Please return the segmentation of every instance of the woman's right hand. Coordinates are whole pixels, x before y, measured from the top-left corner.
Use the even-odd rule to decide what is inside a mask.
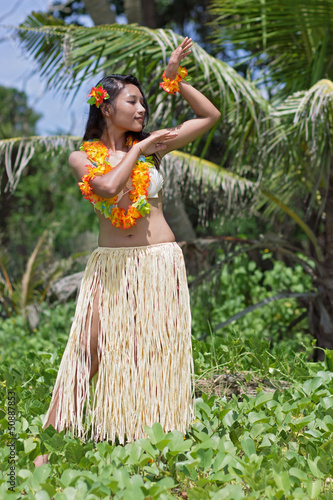
[[[167,148],[167,144],[168,140],[176,138],[178,134],[177,130],[171,129],[164,129],[155,131],[150,134],[150,136],[137,143],[134,147],[139,150],[139,155],[149,156],[160,151],[162,151]]]

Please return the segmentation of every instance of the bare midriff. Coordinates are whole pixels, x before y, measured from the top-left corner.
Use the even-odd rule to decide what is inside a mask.
[[[137,221],[136,225],[128,229],[117,228],[112,225],[110,220],[105,218],[100,212],[96,210],[99,219],[100,229],[98,243],[99,247],[129,247],[144,246],[168,242],[174,242],[175,238],[173,233],[166,221],[163,214],[162,207],[162,191],[160,191],[158,198],[153,198],[147,199],[151,206],[150,213]],[[127,209],[131,201],[126,193],[117,206]]]

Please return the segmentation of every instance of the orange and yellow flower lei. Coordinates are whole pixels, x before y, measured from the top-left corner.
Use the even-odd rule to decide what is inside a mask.
[[[186,78],[188,74],[187,69],[184,67],[179,66],[178,68],[178,72],[175,78],[172,80],[166,77],[166,71],[164,71],[162,76],[163,82],[160,83],[160,87],[168,93],[173,95],[176,93],[174,92],[179,92],[179,82],[180,82]]]
[[[138,219],[143,217],[150,212],[150,205],[147,200],[147,193],[150,182],[149,169],[154,166],[152,157],[148,157],[140,156],[132,170],[131,178],[133,187],[129,192],[129,197],[133,202],[129,207],[127,211],[123,208],[117,207],[117,196],[107,199],[95,194],[90,186],[89,181],[100,175],[104,175],[114,168],[107,159],[109,154],[108,150],[101,140],[94,140],[92,141],[86,141],[81,144],[80,149],[85,151],[92,165],[85,165],[88,169],[88,173],[82,176],[82,182],[77,183],[85,199],[88,199],[106,218],[110,219],[112,225],[119,228],[128,229],[135,225]],[[125,145],[131,146],[139,142],[129,137]]]

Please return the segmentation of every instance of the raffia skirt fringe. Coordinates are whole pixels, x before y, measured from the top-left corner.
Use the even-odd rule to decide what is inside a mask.
[[[175,242],[147,246],[118,248],[98,247],[90,256],[82,282],[70,335],[59,369],[50,406],[44,420],[44,426],[58,397],[55,428],[71,430],[73,435],[86,438],[90,428],[90,439],[115,441],[116,436],[121,444],[147,436],[144,430],[145,425],[151,426],[159,421],[165,432],[176,429],[184,434],[195,417],[194,392],[194,376],[191,337],[191,319],[188,287],[182,251]],[[91,385],[89,379],[91,365],[90,342],[92,319],[98,313],[98,372]]]

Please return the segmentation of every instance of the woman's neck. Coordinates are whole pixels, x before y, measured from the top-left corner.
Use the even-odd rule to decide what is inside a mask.
[[[108,149],[110,151],[111,151],[115,152],[120,150],[123,151],[125,150],[125,133],[122,131],[111,130],[111,128],[110,127],[106,127],[103,132],[101,138],[102,141]]]

